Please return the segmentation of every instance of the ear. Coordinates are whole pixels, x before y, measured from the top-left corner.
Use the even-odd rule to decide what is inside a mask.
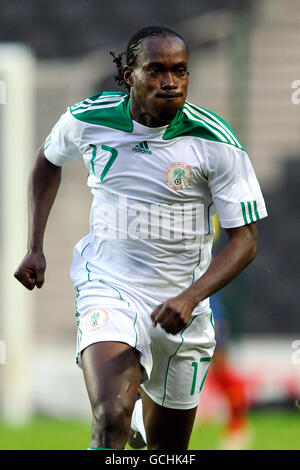
[[[123,69],[123,74],[124,80],[127,85],[132,86],[133,82],[133,69],[130,67],[126,65],[125,65]]]

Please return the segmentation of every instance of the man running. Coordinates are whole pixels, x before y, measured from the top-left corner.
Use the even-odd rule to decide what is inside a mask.
[[[230,282],[252,261],[256,253],[257,237],[256,221],[267,215],[262,194],[247,153],[225,121],[211,112],[186,101],[188,82],[188,49],[183,39],[174,31],[161,27],[148,27],[137,32],[129,41],[123,66],[123,55],[113,56],[118,68],[117,81],[127,87],[128,92],[102,92],[69,107],[54,127],[39,152],[30,182],[29,250],[14,276],[29,289],[43,287],[46,262],[43,252],[43,238],[47,220],[60,183],[62,166],[81,155],[89,171],[88,184],[94,196],[90,218],[90,233],[75,246],[71,275],[77,295],[78,344],[77,363],[82,367],[93,415],[91,449],[123,449],[127,440],[138,387],[141,391],[148,449],[187,449],[198,402],[215,346],[213,319],[208,297]],[[229,238],[226,246],[211,262],[211,250],[213,238],[212,216],[216,212]]]

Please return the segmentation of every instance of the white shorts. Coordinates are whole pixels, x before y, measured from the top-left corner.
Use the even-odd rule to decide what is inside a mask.
[[[140,360],[144,373],[141,386],[154,402],[167,408],[184,409],[195,408],[198,404],[200,395],[215,348],[215,335],[212,311],[209,307],[207,312],[199,315],[192,316],[187,326],[179,333],[175,335],[167,333],[158,325],[154,329],[150,317],[155,305],[148,305],[136,295],[130,294],[103,280],[86,282],[77,288],[76,313],[78,326],[77,345],[77,362],[81,367],[81,352],[88,346],[97,342],[113,341],[126,343],[140,352]]]

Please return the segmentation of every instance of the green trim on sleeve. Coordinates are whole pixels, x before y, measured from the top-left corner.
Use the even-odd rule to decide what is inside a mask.
[[[252,201],[240,202],[241,205],[243,217],[245,225],[249,224],[256,221],[260,219],[260,217],[258,211],[257,204],[256,200]]]
[[[247,204],[248,206],[248,210],[251,223],[252,222],[254,222],[252,214],[252,209],[251,204],[249,201]]]
[[[241,205],[243,216],[244,221],[245,225],[249,224],[249,223],[246,216],[246,212],[245,203],[243,202],[240,203]]]
[[[257,202],[255,201],[257,200],[253,201],[254,209],[256,220],[259,220],[260,218],[257,207]]]

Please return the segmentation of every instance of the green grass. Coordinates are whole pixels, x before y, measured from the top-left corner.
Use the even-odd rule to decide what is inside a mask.
[[[249,419],[253,437],[249,449],[254,450],[300,450],[300,416],[299,412],[292,411],[276,412],[259,411],[250,413]],[[222,426],[215,423],[203,424],[199,423],[194,429],[190,442],[190,449],[201,449],[212,450],[217,449],[220,441],[222,430]]]
[[[28,426],[21,428],[15,428],[9,427],[0,422],[0,450],[12,450],[16,449],[21,450],[59,450],[86,449],[88,445],[90,436],[90,423],[71,420],[61,420],[45,417],[37,417]],[[250,415],[250,421],[254,434],[251,449],[260,450],[300,450],[300,416],[299,412],[265,412],[252,412]],[[217,448],[221,431],[221,424],[204,422],[195,424],[190,443],[190,449],[194,450],[199,449],[213,450]]]

